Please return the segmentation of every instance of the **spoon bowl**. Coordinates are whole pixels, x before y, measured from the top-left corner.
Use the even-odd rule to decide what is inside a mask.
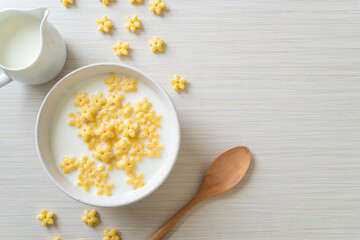
[[[198,191],[192,199],[180,210],[162,226],[152,235],[147,240],[156,240],[160,239],[195,205],[204,200],[228,191],[235,187],[243,178],[250,165],[251,159],[251,153],[249,149],[243,146],[238,146],[227,150],[214,159],[210,164],[206,171],[202,182]]]

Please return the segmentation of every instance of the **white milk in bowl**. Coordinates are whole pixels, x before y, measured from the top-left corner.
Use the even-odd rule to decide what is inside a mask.
[[[24,13],[10,16],[0,21],[0,64],[6,67],[15,69],[24,68],[30,65],[35,61],[39,54],[41,46],[40,29],[41,20],[29,14],[22,14]]]
[[[86,155],[88,159],[95,161],[94,165],[99,166],[104,165],[108,173],[107,182],[115,185],[111,189],[111,196],[106,196],[106,194],[97,195],[98,187],[96,184],[98,180],[92,177],[92,183],[89,187],[88,194],[92,194],[106,198],[113,196],[125,195],[132,194],[137,191],[133,189],[132,183],[127,181],[133,171],[136,175],[143,174],[142,181],[146,184],[157,172],[162,165],[169,154],[169,150],[171,126],[169,120],[166,109],[159,96],[148,86],[142,82],[138,80],[136,92],[131,91],[124,93],[124,88],[110,92],[108,86],[104,82],[104,78],[109,78],[109,74],[100,74],[83,80],[68,90],[55,107],[50,127],[50,144],[54,160],[59,170],[70,183],[80,191],[85,191],[82,186],[78,186],[80,169],[79,167],[65,174],[64,169],[60,167],[63,156],[76,157],[76,161],[79,161],[82,155]],[[142,100],[144,97],[152,104],[151,109],[155,111],[157,115],[161,115],[163,117],[157,122],[161,124],[155,129],[159,136],[152,139],[158,139],[158,143],[163,145],[163,149],[160,150],[161,156],[157,157],[142,156],[140,161],[136,161],[136,167],[127,172],[125,168],[117,168],[107,169],[108,164],[93,156],[95,149],[89,149],[88,145],[82,137],[78,135],[78,132],[82,127],[91,125],[90,129],[94,131],[95,135],[102,134],[97,131],[101,125],[93,125],[83,122],[81,128],[74,126],[69,126],[69,112],[75,113],[79,111],[80,107],[74,106],[75,94],[87,92],[87,100],[82,100],[82,103],[87,104],[91,107],[98,100],[90,97],[101,92],[105,98],[109,99],[108,94],[115,93],[125,95],[121,101],[122,107],[117,107],[115,113],[118,117],[108,120],[103,120],[104,125],[108,125],[116,121],[121,119],[125,122],[130,118],[134,122],[138,121],[139,127],[135,129],[136,136],[139,140],[134,147],[133,145],[124,153],[118,156],[110,157],[110,161],[122,162],[122,156],[125,155],[130,159],[136,157],[129,152],[144,142],[144,150],[149,152],[148,144],[150,143],[148,139],[139,137],[142,132],[146,132],[142,123],[135,119],[134,113],[137,108],[135,102]],[[113,145],[102,142],[97,145],[102,146],[108,145],[112,147],[110,151],[116,152],[114,145],[124,139],[129,141],[134,138],[123,136],[124,132],[118,128],[108,130],[115,133],[117,140],[108,139]],[[128,102],[134,107],[134,111],[130,111],[129,118],[123,116],[120,111],[124,108],[126,102]],[[117,77],[122,76],[122,83],[126,76],[116,73]],[[102,110],[97,110],[94,116],[96,120],[96,115]],[[94,134],[91,135],[89,139],[94,139]],[[137,189],[143,187],[139,185]],[[105,104],[101,109],[104,109]]]

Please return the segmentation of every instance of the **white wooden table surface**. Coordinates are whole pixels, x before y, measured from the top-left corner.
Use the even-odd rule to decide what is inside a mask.
[[[188,201],[196,191],[207,166],[218,153],[232,146],[245,144],[253,151],[253,163],[243,182],[232,191],[202,203],[194,209],[167,235],[167,239],[360,239],[360,35],[360,1],[290,0],[229,0],[225,1],[203,0],[166,1],[168,7],[163,17],[148,13],[148,3],[134,7],[126,0],[118,0],[107,8],[96,0],[76,0],[76,6],[67,9],[57,0],[0,0],[0,9],[50,7],[50,20],[58,29],[66,40],[68,52],[67,62],[59,77],[49,83],[38,86],[29,86],[14,82],[0,89],[0,239],[50,239],[60,235],[62,239],[102,239],[104,228],[117,227],[123,239],[144,239]],[[177,108],[182,129],[182,142],[180,155],[172,174],[158,190],[145,199],[129,206],[108,209],[97,208],[102,222],[92,229],[80,222],[83,210],[91,208],[64,195],[50,180],[41,167],[35,148],[34,131],[36,116],[43,98],[52,86],[64,75],[82,66],[98,62],[120,62],[134,66],[150,74],[168,91]],[[35,217],[43,206],[57,214],[56,225],[49,228],[41,227]],[[107,13],[115,25],[113,33],[109,35],[98,33],[95,19]],[[125,16],[138,14],[144,28],[139,34],[133,34],[124,29]],[[172,92],[169,80],[175,73],[188,77],[188,90],[182,93]],[[129,57],[117,58],[111,47],[117,39],[130,42],[132,50]],[[167,48],[163,54],[152,54],[146,41],[156,35],[166,40]]]

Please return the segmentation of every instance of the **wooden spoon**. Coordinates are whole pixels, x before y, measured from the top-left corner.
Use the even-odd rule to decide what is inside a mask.
[[[153,234],[147,240],[157,240],[162,238],[184,215],[192,208],[200,202],[204,200],[228,191],[237,185],[241,180],[249,167],[251,159],[251,154],[249,148],[242,146],[238,146],[227,150],[214,159],[206,170],[203,180],[198,191],[192,199],[180,210],[162,226]]]

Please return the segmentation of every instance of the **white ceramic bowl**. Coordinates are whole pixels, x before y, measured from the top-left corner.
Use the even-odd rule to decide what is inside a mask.
[[[165,180],[170,173],[176,161],[180,144],[180,129],[177,115],[173,104],[170,98],[161,86],[150,77],[135,68],[120,64],[112,64],[105,63],[101,64],[93,64],[78,69],[69,74],[59,81],[50,91],[45,98],[41,106],[37,119],[35,132],[36,138],[36,146],[42,165],[49,176],[52,180],[64,193],[77,200],[86,204],[104,207],[112,207],[126,205],[132,203],[141,199],[148,195],[158,188]],[[124,196],[120,195],[107,197],[97,196],[84,191],[80,188],[69,182],[58,168],[52,156],[51,148],[50,135],[51,118],[56,105],[59,100],[73,85],[91,76],[111,72],[120,73],[131,77],[143,82],[156,92],[162,101],[164,105],[172,125],[170,134],[171,138],[168,143],[169,153],[164,161],[164,163],[153,177],[148,181],[144,187],[139,188],[132,194]]]

